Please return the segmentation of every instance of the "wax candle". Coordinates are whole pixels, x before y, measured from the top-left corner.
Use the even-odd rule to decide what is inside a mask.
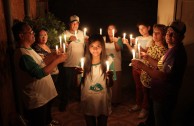
[[[84,36],[86,36],[86,34],[87,28],[84,28]]]
[[[77,40],[77,31],[75,29],[75,36]]]
[[[136,39],[135,37],[135,45],[137,45],[138,41],[137,37]]]
[[[127,38],[126,37],[126,33],[123,33],[123,39]]]
[[[56,45],[56,54],[58,54],[58,45]]]
[[[136,50],[132,49],[132,54],[134,60],[135,58],[135,51]]]
[[[63,37],[59,36],[60,44],[60,48],[62,48],[62,38]]]
[[[130,39],[134,38],[133,37],[132,33],[131,35],[130,33]]]
[[[140,43],[138,43],[138,57],[140,60]]]
[[[64,34],[64,40],[66,44],[66,34]]]
[[[114,40],[115,29],[112,29],[113,38]]]
[[[67,52],[66,51],[66,46],[64,42],[63,44],[63,53]]]
[[[100,28],[100,35],[102,35],[102,28]]]
[[[108,70],[109,72],[109,70],[110,64],[109,66],[109,61],[106,61],[107,72]]]
[[[80,59],[81,65],[82,70],[84,67],[84,59],[83,57]]]

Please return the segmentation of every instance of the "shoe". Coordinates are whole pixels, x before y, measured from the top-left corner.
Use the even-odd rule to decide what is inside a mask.
[[[141,119],[146,118],[148,115],[148,111],[145,109],[141,109],[140,114],[139,112],[138,118]]]
[[[130,107],[128,111],[131,112],[135,112],[141,110],[141,107],[137,105],[134,105],[131,109]]]

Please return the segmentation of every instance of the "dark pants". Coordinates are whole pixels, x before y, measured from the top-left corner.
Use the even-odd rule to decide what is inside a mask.
[[[99,117],[85,115],[86,125],[89,126],[107,126],[107,124],[108,116],[103,115],[97,116]]]
[[[59,89],[58,87],[59,91],[59,97],[61,104],[59,105],[66,107],[66,106],[72,98],[76,97],[80,97],[80,92],[79,87],[76,87],[77,79],[76,73],[75,71],[75,67],[62,67],[60,71],[60,73],[58,79]],[[75,90],[76,89],[78,90]],[[76,93],[76,96],[75,95]]]
[[[26,110],[25,115],[26,113],[26,117],[28,121],[28,126],[46,126],[52,121],[51,114],[51,101],[46,104],[40,107],[34,109]]]

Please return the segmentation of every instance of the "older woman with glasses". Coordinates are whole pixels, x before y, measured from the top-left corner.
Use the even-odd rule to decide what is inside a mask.
[[[145,65],[145,64],[137,60],[132,60],[132,64],[134,68],[143,70],[149,74],[152,79],[151,82],[152,87],[151,88],[151,92],[153,103],[153,108],[155,119],[155,126],[171,126],[172,124],[172,119],[173,113],[176,103],[179,90],[182,83],[183,77],[187,62],[187,57],[185,49],[183,44],[182,41],[184,39],[184,35],[186,31],[186,26],[183,22],[179,21],[173,21],[169,27],[168,27],[165,39],[169,49],[156,65],[157,65],[155,69]]]

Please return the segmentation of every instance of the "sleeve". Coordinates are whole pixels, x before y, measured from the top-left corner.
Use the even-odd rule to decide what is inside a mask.
[[[20,65],[21,69],[27,72],[33,77],[36,77],[34,78],[40,79],[46,76],[46,74],[45,74],[43,69],[37,64],[31,56],[27,55],[23,55],[20,60]]]
[[[119,37],[118,42],[117,42],[121,49],[123,49],[123,45],[122,38]]]
[[[151,35],[150,38],[147,43],[146,46],[147,47],[151,47],[153,42],[153,39]]]

